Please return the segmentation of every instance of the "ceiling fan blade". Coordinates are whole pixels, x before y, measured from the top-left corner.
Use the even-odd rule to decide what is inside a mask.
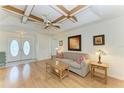
[[[61,21],[65,19],[67,17],[63,15],[64,16],[61,16],[53,21],[52,22],[52,23],[56,23]]]
[[[76,22],[78,22],[77,18],[74,16],[69,17]]]
[[[46,27],[43,28],[46,29],[50,26],[46,26]]]
[[[56,23],[52,23],[53,26],[60,26],[62,24]]]
[[[60,30],[60,26],[54,25],[53,27],[59,28]]]
[[[30,19],[28,19],[28,21],[34,22],[38,22],[37,21]]]
[[[74,23],[76,22],[71,18],[67,19]]]

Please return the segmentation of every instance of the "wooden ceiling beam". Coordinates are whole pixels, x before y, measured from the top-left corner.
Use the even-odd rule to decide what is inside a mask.
[[[27,16],[23,14],[26,12],[22,10],[9,5],[5,5],[7,6],[3,6],[2,8],[7,11],[14,13],[15,13],[22,16]],[[41,22],[45,21],[41,18],[31,14],[28,16],[27,15],[28,18],[34,20],[35,21]]]
[[[16,13],[23,16],[24,15],[24,11],[16,8],[9,5],[5,5],[7,6],[2,6],[3,9],[10,12]]]
[[[62,10],[60,11],[62,11],[67,14],[66,18],[71,20],[72,22],[72,19],[74,23],[74,21],[77,22],[78,21],[76,17],[74,15],[80,12],[80,11],[84,11],[81,9],[86,9],[87,8],[86,5],[79,5],[72,9],[73,10],[68,11],[65,7],[61,5],[57,5],[58,8]],[[57,19],[56,20],[60,19],[58,20],[60,21],[62,16],[60,17]],[[59,21],[55,21],[57,22]]]
[[[35,21],[43,22],[45,21],[41,18],[31,14],[29,17],[29,19],[31,19]]]
[[[69,14],[69,10],[68,10],[62,5],[57,5],[58,8],[68,15]],[[66,16],[66,15],[65,14],[65,16]]]
[[[70,15],[70,11],[66,9],[63,5],[57,5],[57,8],[59,8],[63,13],[64,11],[63,15],[66,16],[64,17],[72,21],[72,19],[74,23],[74,21],[77,22],[77,18],[74,16],[70,16],[69,13]],[[63,17],[61,16],[57,19],[55,19],[57,20],[53,22],[57,22],[63,20]],[[55,9],[57,10],[59,9]]]
[[[66,18],[66,16],[62,15],[64,16],[61,16],[53,21],[52,23],[56,23]]]
[[[80,12],[81,9],[87,6],[85,5],[78,5],[78,6],[72,9],[69,13],[70,16],[77,14],[79,12]]]
[[[57,5],[56,9],[57,8],[59,8],[55,10],[59,10],[58,9],[60,10],[59,13],[60,11],[63,12],[63,15],[53,21],[52,23],[56,23],[61,21],[67,18],[77,22],[78,21],[76,17],[74,15],[80,12],[81,11],[83,11],[81,10],[86,8],[86,5],[79,5],[71,10],[70,11],[66,9],[63,5]],[[18,14],[24,17],[28,17],[26,18],[29,19],[40,22],[44,22],[45,21],[41,18],[34,15],[30,14],[32,10],[33,9],[28,9],[31,11],[27,13],[25,13],[27,12],[22,10],[9,5],[6,6],[1,7],[3,8],[3,9],[8,11],[11,12]]]
[[[50,7],[54,9],[54,10],[59,12],[60,13],[65,16],[67,16],[69,11],[65,8],[63,7],[65,6],[59,5],[54,6],[56,5],[50,5]]]

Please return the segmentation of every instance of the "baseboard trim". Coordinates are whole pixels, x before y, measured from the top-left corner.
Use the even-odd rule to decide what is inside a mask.
[[[30,60],[23,60],[22,62],[22,60],[19,62],[14,62],[6,63],[6,65],[1,67],[0,68],[12,67],[13,66],[24,64],[28,64],[29,62],[29,64],[35,62],[47,61],[51,59],[49,58],[50,59],[37,60],[38,59],[32,60],[28,61]]]
[[[25,64],[29,63],[36,62],[36,60],[23,60],[16,62],[12,62],[6,63],[5,67],[9,67],[18,65]]]
[[[25,59],[21,60],[11,61],[5,62],[8,63],[13,63],[21,61],[25,61],[36,60],[36,58],[31,58],[33,59]]]
[[[112,78],[114,78],[120,80],[124,80],[124,78],[122,77],[117,76],[113,75],[109,74],[111,75],[107,75]]]
[[[47,61],[52,59],[50,58],[49,58],[47,59],[37,60],[37,62],[39,62],[44,61],[42,62]]]

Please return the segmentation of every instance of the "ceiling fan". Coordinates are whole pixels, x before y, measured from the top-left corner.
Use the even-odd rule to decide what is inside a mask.
[[[47,17],[49,16],[43,15],[42,16],[44,26],[45,25],[44,29],[49,29],[47,28],[53,27],[59,29],[60,29],[60,24],[53,22]],[[36,22],[37,24],[37,21],[31,20],[29,18],[29,21]],[[39,23],[39,22],[38,21],[38,23]],[[41,22],[40,23],[41,25]]]
[[[46,29],[50,27],[54,27],[60,29],[60,24],[54,23],[45,15],[42,16],[42,17],[44,21],[43,22],[45,25],[44,29]]]

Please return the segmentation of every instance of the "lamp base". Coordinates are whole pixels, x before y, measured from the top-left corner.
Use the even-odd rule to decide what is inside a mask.
[[[98,64],[102,64],[101,60],[101,56],[100,54],[98,60],[99,58],[98,63]]]
[[[100,61],[96,62],[99,64],[102,64],[102,62]]]

